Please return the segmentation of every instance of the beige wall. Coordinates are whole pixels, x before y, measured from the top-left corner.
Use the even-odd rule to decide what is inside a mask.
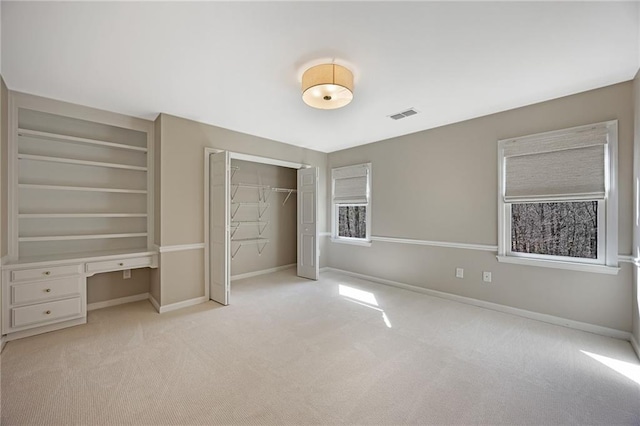
[[[633,293],[632,297],[633,303],[633,311],[632,316],[633,320],[632,329],[636,344],[640,344],[640,198],[639,200],[640,192],[640,70],[636,75],[633,83],[634,89],[634,170],[633,178],[634,184],[634,204],[633,227],[633,255],[636,259],[636,266],[634,270]],[[640,353],[637,354],[640,358]]]
[[[372,235],[437,241],[497,245],[497,140],[614,119],[619,119],[619,253],[629,254],[631,250],[633,128],[632,109],[632,82],[621,84],[471,120],[329,154],[329,168],[372,161]],[[611,276],[526,266],[498,264],[495,253],[375,242],[370,248],[330,243],[328,261],[329,266],[514,307],[626,331],[632,328],[631,285],[631,264],[624,264],[618,276]],[[481,281],[481,271],[493,272],[493,282],[487,285]],[[465,278],[461,280],[455,278],[455,267],[465,267]]]
[[[324,231],[326,220],[326,154],[311,150],[249,135],[165,114],[160,116],[161,124],[160,149],[160,169],[156,171],[160,176],[160,243],[162,247],[178,245],[204,243],[204,148],[207,147],[307,164],[319,167],[320,173],[319,214],[320,232]],[[166,252],[160,254],[161,304],[165,305],[203,296],[205,287],[204,278],[204,251],[200,249],[182,251]],[[321,265],[325,263],[321,245]]]
[[[150,268],[131,269],[131,278],[127,279],[123,279],[123,271],[118,271],[106,273],[101,273],[87,278],[87,303],[90,304],[129,296],[148,293],[149,292],[150,272]]]
[[[264,210],[261,221],[266,222],[261,236],[270,240],[259,255],[257,245],[241,246],[231,263],[231,276],[297,263],[297,197],[293,193],[283,206],[287,193],[266,192],[268,208]],[[274,187],[295,189],[297,185],[297,171],[293,169],[244,161],[232,160],[231,165],[238,168],[233,173],[232,183],[243,183],[267,185]],[[258,212],[256,207],[239,207],[232,221],[258,221]],[[234,202],[258,202],[258,190],[239,188],[235,194]],[[238,227],[234,234],[234,239],[255,238],[259,236],[258,226],[254,225],[247,225]],[[231,247],[232,253],[239,247],[232,242]],[[232,207],[232,212],[236,210]]]

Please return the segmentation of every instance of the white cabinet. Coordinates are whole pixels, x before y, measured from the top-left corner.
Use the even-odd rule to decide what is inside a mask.
[[[146,267],[157,267],[157,256],[153,249],[153,123],[149,121],[15,92],[9,93],[8,197],[8,256],[2,267],[2,332],[9,340],[86,322],[86,278],[96,273]]]
[[[11,276],[11,281],[19,281],[43,279],[47,279],[80,274],[82,272],[81,265],[75,264],[77,265],[71,265],[55,266],[12,271]]]
[[[29,268],[3,271],[2,284],[3,319],[2,324],[2,333],[11,335],[17,333],[24,335],[38,334],[31,329],[45,326],[50,327],[42,331],[48,331],[57,328],[53,325],[74,320],[74,324],[86,322],[86,278],[82,273],[84,264],[78,263],[63,265],[39,265]]]
[[[50,261],[31,263],[18,263],[2,266],[2,334],[7,334],[7,341],[74,325],[86,323],[86,278],[96,273],[148,267],[157,268],[157,253],[146,252],[139,255],[119,255],[79,258],[72,261]]]
[[[86,314],[86,308],[81,297],[74,297],[68,299],[13,308],[11,313],[12,315],[12,328],[19,328],[47,324],[52,324],[64,320],[84,317]]]
[[[77,277],[70,277],[54,280],[32,282],[15,284],[11,284],[10,289],[11,298],[10,302],[13,306],[27,303],[39,302],[44,300],[65,297],[82,294],[82,290],[83,280]]]

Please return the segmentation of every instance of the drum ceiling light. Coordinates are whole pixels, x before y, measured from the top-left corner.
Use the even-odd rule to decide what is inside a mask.
[[[310,68],[305,71],[302,77],[302,97],[304,102],[309,106],[320,109],[336,109],[347,105],[353,98],[353,75],[350,70],[342,66],[335,64],[322,64]]]

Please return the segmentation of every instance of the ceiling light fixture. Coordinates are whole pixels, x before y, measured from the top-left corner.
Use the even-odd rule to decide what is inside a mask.
[[[350,70],[342,66],[334,64],[322,64],[310,68],[305,71],[302,77],[302,97],[304,102],[309,106],[320,109],[336,109],[347,105],[353,98],[353,75]]]

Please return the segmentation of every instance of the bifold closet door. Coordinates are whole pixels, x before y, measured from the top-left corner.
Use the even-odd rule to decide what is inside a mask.
[[[298,242],[297,259],[297,272],[298,276],[315,280],[319,279],[319,266],[317,212],[318,176],[318,171],[317,166],[298,170],[298,200],[297,223]]]
[[[230,273],[229,232],[230,227],[229,208],[230,180],[230,154],[226,151],[210,155],[210,189],[209,206],[210,224],[209,228],[210,254],[209,264],[210,272],[210,299],[224,305],[229,305],[230,281]]]

